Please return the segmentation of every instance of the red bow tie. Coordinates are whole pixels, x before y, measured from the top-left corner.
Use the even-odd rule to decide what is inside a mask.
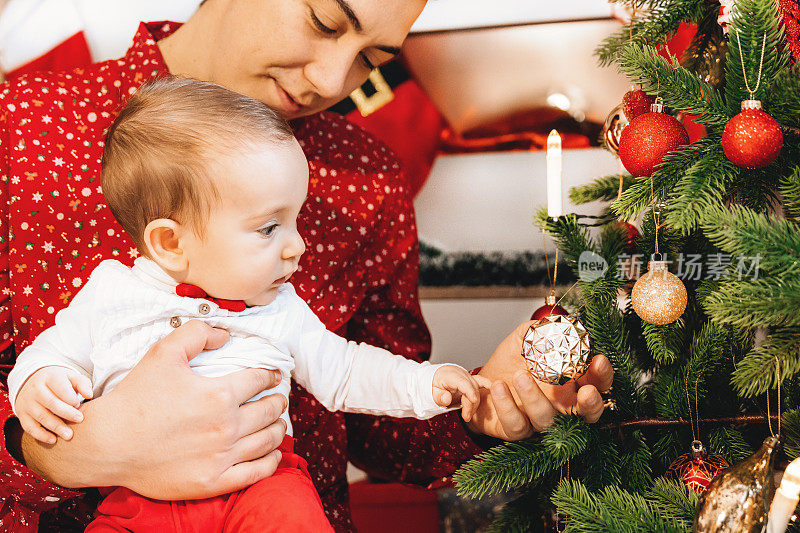
[[[236,312],[244,311],[247,307],[246,303],[241,300],[230,300],[217,298],[208,296],[208,294],[200,288],[194,285],[185,283],[177,284],[175,291],[178,296],[186,297],[207,299],[217,304],[220,308],[231,311]]]

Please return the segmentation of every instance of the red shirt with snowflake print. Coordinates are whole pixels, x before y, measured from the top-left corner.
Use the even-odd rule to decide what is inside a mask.
[[[0,289],[0,349],[13,345],[18,352],[54,321],[55,312],[66,306],[99,262],[112,257],[131,265],[138,252],[104,203],[99,173],[104,130],[138,86],[167,70],[156,42],[178,27],[173,23],[142,24],[126,57],[66,73],[33,74],[0,86],[0,164],[2,204],[8,215],[0,218]],[[308,247],[293,281],[295,288],[329,329],[352,340],[370,343],[417,360],[427,358],[431,341],[420,311],[417,292],[418,244],[412,202],[396,159],[384,145],[337,115],[323,112],[294,123],[295,133],[310,163],[309,193],[297,225]],[[310,473],[333,525],[339,531],[351,530],[345,472],[348,459],[374,476],[388,479],[422,483],[453,472],[458,465],[480,451],[464,430],[457,411],[425,421],[329,412],[295,383],[289,402],[298,453],[308,460]],[[64,528],[68,515],[85,515],[92,510],[81,494],[48,483],[14,460],[1,442],[0,453],[0,530],[36,531],[40,513],[49,511],[42,522],[55,530]],[[0,388],[0,422],[5,423],[12,414],[5,388]],[[13,355],[0,363],[13,364]]]

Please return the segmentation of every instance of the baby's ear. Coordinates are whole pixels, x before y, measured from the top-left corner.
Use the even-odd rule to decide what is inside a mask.
[[[150,222],[144,230],[143,238],[149,257],[165,270],[175,272],[183,272],[188,268],[187,257],[182,245],[182,237],[186,230],[184,226],[171,219],[157,219]]]

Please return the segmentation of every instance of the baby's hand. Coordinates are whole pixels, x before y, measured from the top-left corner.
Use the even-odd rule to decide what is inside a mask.
[[[68,368],[57,366],[48,366],[37,371],[29,377],[20,390],[15,401],[15,410],[23,429],[38,441],[49,444],[55,444],[57,435],[69,441],[72,437],[73,433],[64,421],[79,423],[84,419],[78,408],[81,402],[79,394],[88,400],[93,396],[91,380]]]
[[[489,387],[491,381],[481,376],[472,376],[462,368],[451,365],[445,365],[438,369],[433,375],[433,397],[435,402],[442,407],[446,407],[460,403],[462,407],[462,416],[465,421],[469,422],[474,414],[480,402],[479,387]]]

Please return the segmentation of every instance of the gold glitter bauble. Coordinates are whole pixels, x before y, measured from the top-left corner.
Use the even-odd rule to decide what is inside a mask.
[[[647,273],[641,276],[636,282],[632,290],[631,297],[633,308],[640,318],[649,323],[657,325],[662,325],[674,322],[683,314],[687,304],[687,291],[681,280],[667,270],[667,261],[650,261]]]
[[[522,355],[530,372],[537,380],[554,384],[562,384],[581,375],[586,371],[590,346],[588,333],[580,322],[577,317],[562,315],[546,315],[530,326],[523,340]]]
[[[628,125],[629,121],[622,109],[622,103],[611,110],[604,124],[603,131],[603,138],[607,147],[615,154],[618,154],[620,137],[624,128]]]

